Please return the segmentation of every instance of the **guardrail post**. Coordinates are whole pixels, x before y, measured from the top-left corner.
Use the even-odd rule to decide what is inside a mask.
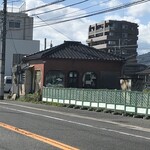
[[[48,102],[49,95],[49,91],[50,89],[46,87],[45,89],[46,91],[46,98]]]
[[[116,97],[117,94],[116,89],[112,92],[115,92],[115,102],[114,100],[115,105],[114,109],[115,109],[114,111],[116,111],[116,98],[117,96]]]
[[[54,88],[52,87],[50,92],[50,88],[49,91],[50,93],[51,91],[52,96],[52,100],[53,102],[54,94]]]
[[[146,112],[146,117],[150,116],[148,114],[149,107],[150,97],[150,93],[148,93],[147,105]]]
[[[126,107],[127,95],[127,91],[125,89],[125,95],[124,108],[124,112],[126,115]]]
[[[135,115],[137,115],[137,95],[138,95],[136,91],[135,105]]]

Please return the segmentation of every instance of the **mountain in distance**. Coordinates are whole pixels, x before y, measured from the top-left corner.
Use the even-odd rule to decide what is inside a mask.
[[[137,62],[141,64],[144,64],[150,66],[150,52],[140,55],[137,56]]]

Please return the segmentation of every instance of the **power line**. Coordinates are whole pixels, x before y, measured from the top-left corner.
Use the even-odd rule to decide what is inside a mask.
[[[56,29],[53,27],[51,27],[51,28],[64,36],[68,38],[68,39],[73,41],[73,39],[72,39],[60,31]],[[43,20],[43,19],[38,16],[36,17],[38,18],[44,22],[45,24],[50,25]]]
[[[102,4],[110,1],[111,0],[107,0],[100,3],[97,3],[93,5],[91,5],[82,9],[68,13],[70,14],[68,15],[73,14],[84,10],[94,7],[99,5],[97,4]],[[46,20],[44,21],[55,20],[62,19],[60,18],[65,16],[66,15],[61,15],[56,17],[54,17]],[[65,17],[66,18],[74,17],[75,16],[71,16],[69,17]]]
[[[53,2],[52,2],[48,4],[42,5],[38,7],[33,8],[26,10],[20,12],[27,12],[35,10],[49,6],[55,4],[65,1],[66,0],[58,0]]]
[[[111,0],[107,0],[100,3],[97,3],[93,5],[86,7],[82,9],[70,12],[69,15],[72,14],[79,12],[83,10],[85,10],[91,8],[95,6],[99,6],[97,5],[102,4],[110,1]],[[59,15],[59,16],[47,19],[48,20],[44,20],[44,21],[55,20],[62,19],[60,18],[66,16],[64,15]],[[67,16],[69,17],[65,17],[65,18],[69,18],[73,16]],[[72,17],[80,15],[78,14],[79,15],[75,15]],[[68,15],[68,14],[67,13],[67,15]],[[31,16],[32,16],[32,15],[31,14]],[[42,20],[42,22],[43,22],[43,21]]]
[[[143,3],[145,3],[149,1],[150,1],[150,0],[139,0],[137,1],[128,3],[124,3],[124,4],[109,8],[108,8],[101,10],[97,11],[91,12],[86,15],[81,15],[81,16],[68,19],[66,19],[50,23],[48,25],[52,25],[56,24],[63,23],[76,20],[89,17],[102,14],[107,13],[109,12],[118,10],[129,7]],[[37,28],[47,26],[47,24],[46,25],[42,24],[43,25],[38,25],[33,27],[33,28]],[[27,28],[28,30],[28,26],[30,26],[30,24],[25,26],[27,27],[26,30]],[[45,21],[49,21],[47,20],[42,20]],[[19,30],[23,30],[21,29],[16,29]]]
[[[71,21],[80,19],[89,17],[101,14],[110,12],[125,8],[129,7],[143,3],[150,1],[150,0],[139,0],[135,2],[128,3],[114,7],[108,9],[100,10],[102,11],[97,11],[97,12],[86,15],[84,15],[77,17],[69,19],[59,21],[48,24],[51,25],[62,23]],[[33,28],[37,28],[42,26],[36,26]]]
[[[23,0],[16,0],[14,1],[8,1],[7,3],[19,2]]]
[[[81,4],[86,2],[90,0],[83,0],[83,1],[75,3],[62,7],[48,11],[43,12],[41,13],[33,14],[30,16],[34,16],[41,15],[47,13],[48,13],[59,10],[73,6]]]

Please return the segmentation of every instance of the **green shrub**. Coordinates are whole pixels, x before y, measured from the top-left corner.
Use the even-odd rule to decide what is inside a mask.
[[[150,93],[150,89],[144,89],[143,92],[146,93]]]
[[[33,94],[28,94],[24,96],[18,98],[17,100],[20,101],[26,102],[39,103],[49,105],[61,107],[63,107],[63,104],[52,102],[42,102],[41,96],[42,95],[37,92]]]
[[[41,101],[41,96],[37,91],[36,93],[30,94],[28,94],[24,96],[18,98],[17,100],[21,101],[30,102],[36,102]]]

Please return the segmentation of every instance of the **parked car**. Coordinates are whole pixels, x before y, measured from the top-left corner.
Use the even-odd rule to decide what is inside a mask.
[[[10,92],[12,85],[12,77],[10,76],[5,76],[4,79],[4,92]]]

